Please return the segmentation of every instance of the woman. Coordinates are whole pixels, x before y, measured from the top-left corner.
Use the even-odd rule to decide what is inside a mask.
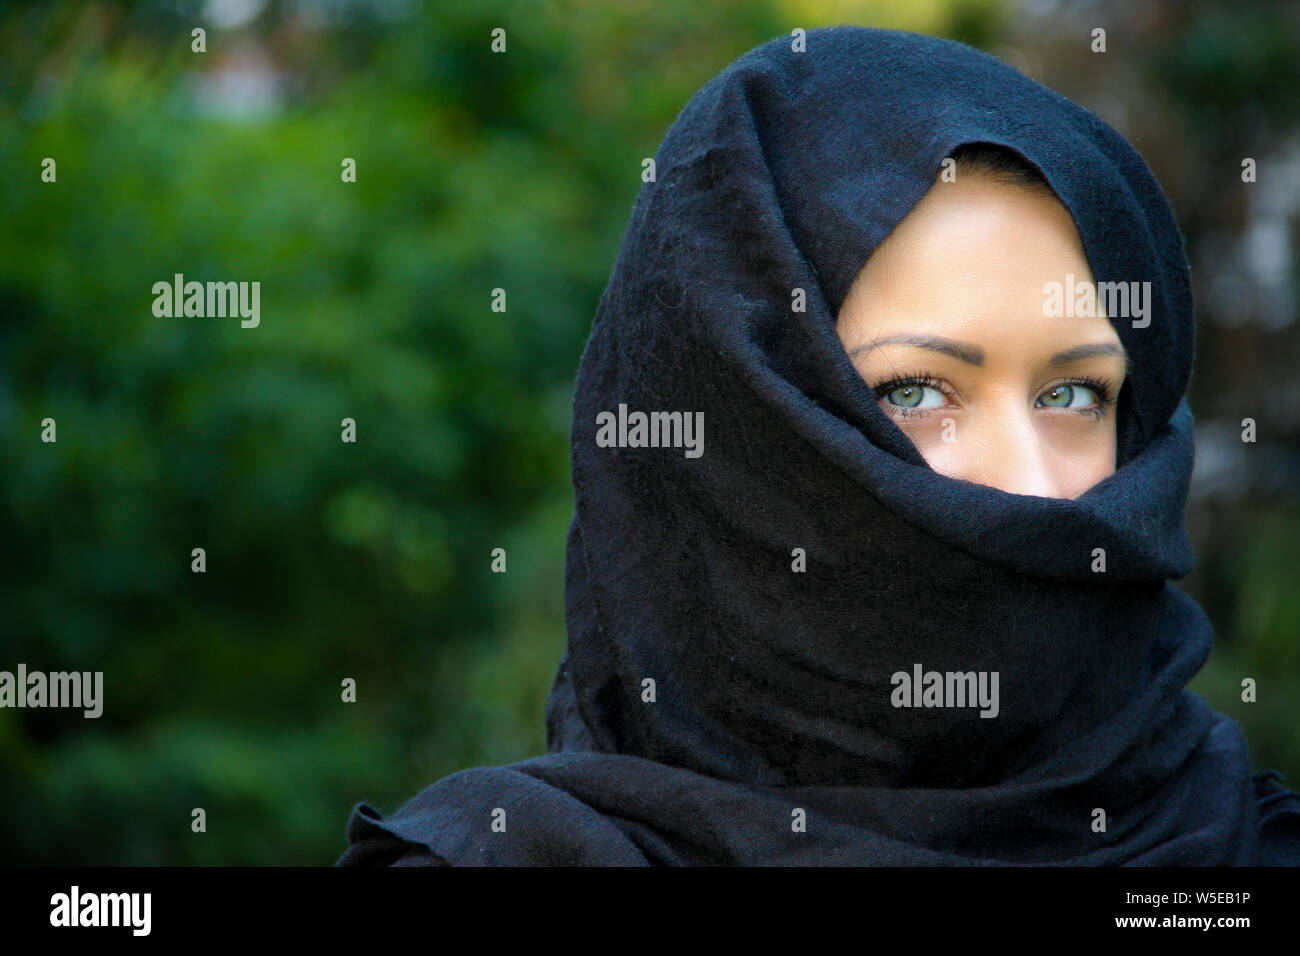
[[[1191,414],[1184,397],[1192,367],[1194,326],[1187,264],[1176,220],[1149,168],[1122,137],[1088,112],[983,53],[946,40],[838,26],[808,32],[805,53],[778,39],[745,54],[697,93],[666,135],[639,198],[580,364],[572,434],[576,510],[567,550],[568,649],[548,701],[548,754],[510,766],[469,769],[433,784],[387,820],[365,803],[355,807],[341,864],[926,864],[1243,865],[1300,863],[1300,799],[1270,774],[1252,775],[1240,727],[1184,688],[1208,657],[1213,633],[1202,610],[1171,582],[1193,566],[1183,515],[1192,461]]]

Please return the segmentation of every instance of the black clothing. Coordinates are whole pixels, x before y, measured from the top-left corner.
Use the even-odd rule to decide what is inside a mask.
[[[509,766],[468,769],[433,784],[386,820],[365,803],[355,807],[341,864],[474,864],[579,863],[1241,865],[1300,862],[1300,799],[1267,774],[1253,775],[1240,726],[1184,687],[1208,659],[1213,631],[1202,610],[1172,583],[1194,564],[1183,516],[1192,465],[1192,414],[1184,398],[1192,365],[1195,322],[1180,227],[1155,177],[1133,147],[1096,116],[984,53],[943,39],[861,27],[810,29],[805,53],[780,37],[745,54],[702,88],[681,112],[656,153],[657,181],[643,185],[581,362],[574,405],[572,456],[576,509],[567,544],[567,651],[548,702],[548,754]],[[1149,324],[1112,318],[1132,365],[1118,402],[1118,470],[1075,500],[1016,495],[937,474],[882,410],[837,339],[834,320],[854,278],[875,248],[933,185],[946,155],[973,141],[1005,145],[1037,167],[1073,216],[1097,282],[1150,282]],[[703,413],[707,439],[698,458],[677,447],[598,443],[599,415],[628,410]]]

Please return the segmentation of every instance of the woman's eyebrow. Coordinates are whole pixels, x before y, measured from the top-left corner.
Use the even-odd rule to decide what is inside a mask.
[[[1065,365],[1078,360],[1105,355],[1116,355],[1124,358],[1126,373],[1129,365],[1128,355],[1121,345],[1113,343],[1096,343],[1077,346],[1054,354],[1049,360],[1049,364],[1055,366]]]
[[[886,344],[894,343],[946,353],[962,361],[975,366],[982,366],[984,359],[984,350],[975,345],[939,336],[913,333],[900,333],[873,341],[869,344],[857,346],[848,353],[850,358]]]

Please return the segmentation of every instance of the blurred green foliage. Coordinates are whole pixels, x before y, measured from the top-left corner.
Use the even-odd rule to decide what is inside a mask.
[[[242,5],[182,3],[21,3],[0,12],[0,455],[0,668],[103,670],[106,705],[98,721],[50,709],[0,712],[0,862],[62,864],[307,864],[332,862],[343,850],[347,812],[360,799],[390,811],[431,781],[469,766],[512,762],[544,751],[543,703],[564,644],[562,550],[572,506],[567,442],[572,386],[582,345],[639,185],[641,166],[692,92],[742,52],[793,27],[845,22],[905,27],[990,43],[1007,22],[1007,3],[845,4],[546,3],[270,2],[254,19],[222,29],[208,15]],[[1300,779],[1296,522],[1263,522],[1225,569],[1237,609],[1205,680],[1205,692],[1245,724],[1257,756]],[[235,318],[156,319],[151,286],[180,272],[188,279],[261,281],[261,327],[244,330]],[[1290,675],[1290,697],[1273,689],[1254,709],[1232,701],[1237,674]],[[489,573],[492,548],[507,549],[508,574]],[[491,29],[507,29],[508,53],[489,51]],[[42,158],[57,159],[57,184],[39,181]],[[57,444],[38,441],[43,418],[57,420]],[[340,443],[342,418],[357,420],[357,443]],[[191,52],[193,27],[207,28],[207,53]],[[339,701],[344,677],[358,682],[357,703]],[[190,832],[193,807],[207,811],[207,833]],[[340,181],[342,158],[356,159],[357,183]],[[194,547],[206,549],[207,573],[190,572]],[[506,289],[507,312],[491,311],[492,289]]]

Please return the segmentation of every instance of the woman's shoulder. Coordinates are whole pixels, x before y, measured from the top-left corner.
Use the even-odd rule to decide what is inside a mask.
[[[1255,865],[1262,866],[1300,866],[1300,794],[1283,785],[1283,776],[1279,771],[1269,770],[1252,776],[1259,816],[1259,841]]]

